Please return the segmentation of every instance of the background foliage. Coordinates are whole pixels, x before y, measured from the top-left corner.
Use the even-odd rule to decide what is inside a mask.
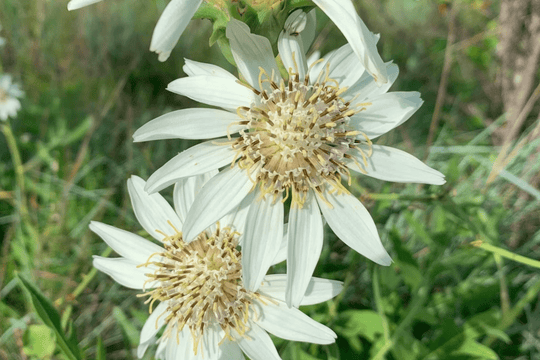
[[[531,135],[539,119],[529,116],[518,136],[526,140],[499,176],[486,183],[501,146],[500,134],[507,125],[499,84],[500,64],[496,51],[499,44],[499,1],[469,0],[447,3],[424,0],[366,0],[357,2],[359,13],[373,31],[382,33],[379,46],[383,59],[393,59],[401,71],[393,90],[421,92],[426,104],[406,123],[376,142],[405,149],[447,175],[448,184],[438,187],[384,183],[364,177],[354,179],[353,191],[370,208],[383,241],[395,261],[390,267],[379,267],[352,251],[329,232],[315,275],[345,281],[345,290],[331,302],[302,308],[314,318],[334,329],[340,338],[330,347],[275,340],[283,359],[374,359],[415,360],[540,359],[540,277],[538,267],[540,237],[539,139]],[[0,145],[0,359],[132,359],[148,309],[132,292],[92,268],[91,255],[111,253],[103,241],[88,230],[89,221],[97,220],[144,235],[131,210],[125,182],[132,173],[145,178],[177,153],[195,142],[175,140],[136,144],[130,140],[134,130],[149,120],[169,111],[195,105],[190,100],[165,91],[166,84],[182,75],[183,57],[216,64],[234,71],[216,47],[205,46],[212,31],[209,21],[193,20],[168,61],[160,64],[148,48],[152,30],[167,1],[107,1],[73,13],[66,10],[66,1],[27,1],[5,0],[0,3],[0,21],[6,44],[0,51],[0,70],[12,74],[26,92],[18,118],[8,120],[22,164],[16,164],[3,136]],[[326,52],[346,42],[335,26],[319,12],[318,35],[311,50]],[[284,264],[274,267],[273,272],[285,272]],[[529,112],[537,117],[538,107]]]

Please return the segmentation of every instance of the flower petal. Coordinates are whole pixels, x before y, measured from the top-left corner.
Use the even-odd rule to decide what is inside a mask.
[[[215,109],[195,108],[174,111],[163,115],[146,123],[133,134],[133,138],[135,142],[140,142],[154,140],[179,138],[184,139],[208,139],[236,133],[247,126],[243,125],[234,125],[233,122],[238,122],[242,120],[236,113]]]
[[[185,64],[183,67],[184,72],[189,76],[211,76],[222,77],[230,79],[236,81],[237,79],[234,75],[218,66],[211,64],[199,62],[187,59],[185,59]]]
[[[142,267],[138,268],[139,263],[133,261],[125,258],[106,258],[98,256],[93,256],[93,266],[111,277],[120,284],[128,288],[135,289],[150,288],[151,284],[150,283],[144,284],[149,278],[144,274],[148,272],[148,268]]]
[[[229,140],[223,139],[209,141],[193,146],[174,157],[150,176],[147,182],[146,191],[153,193],[175,183],[180,179],[201,174],[218,169],[230,163],[234,157],[235,151],[229,146],[223,145],[223,143]]]
[[[260,285],[271,264],[277,252],[282,241],[283,233],[283,227],[284,207],[281,201],[281,195],[275,202],[272,196],[265,196],[265,198],[255,200],[251,206],[246,221],[245,232],[242,243],[242,263],[244,286],[247,290],[256,291]]]
[[[278,39],[278,47],[280,56],[287,71],[297,71],[300,79],[304,79],[307,68],[307,64],[305,56],[305,52],[301,35],[307,24],[307,15],[303,10],[299,9],[290,14],[285,23],[284,28],[281,32]]]
[[[192,240],[203,231],[236,207],[249,192],[253,186],[253,184],[244,171],[237,166],[233,168],[227,168],[207,182],[203,187],[196,198],[192,207],[187,215],[183,230],[184,237],[184,241],[188,242]]]
[[[176,327],[171,330],[171,334],[177,334],[174,336],[170,336],[167,342],[165,353],[165,359],[170,360],[191,360],[191,354],[193,354],[193,347],[192,336],[190,332],[188,327],[184,327],[182,331],[178,332]]]
[[[166,61],[175,45],[177,44],[178,40],[202,2],[202,0],[171,0],[164,10],[157,23],[153,33],[150,47],[150,51],[155,52],[159,55],[159,61]]]
[[[284,232],[279,249],[277,253],[272,262],[272,266],[286,260],[287,259],[288,247],[289,242],[288,239],[288,224],[284,224]]]
[[[243,106],[250,107],[252,103],[257,100],[256,96],[253,91],[237,82],[238,80],[217,76],[208,76],[193,76],[180,78],[168,84],[167,89],[174,93],[188,97],[196,101],[210,105],[220,107],[227,110],[234,111],[239,107]]]
[[[360,17],[358,16],[353,4],[350,0],[313,0],[314,3],[337,25],[368,72],[374,77],[376,82],[381,85],[387,82],[387,77],[386,68],[376,48],[377,37],[370,32]]]
[[[171,224],[180,232],[182,228],[182,223],[174,210],[164,198],[159,194],[149,194],[144,190],[146,183],[141,177],[133,176],[127,181],[128,190],[135,215],[142,227],[152,236],[159,241],[163,241],[163,235],[155,231],[158,230],[172,236],[176,233]]]
[[[348,101],[354,97],[358,103],[370,97],[375,97],[387,93],[389,89],[393,84],[397,78],[399,73],[399,69],[398,66],[390,61],[385,64],[387,70],[388,82],[381,85],[376,83],[373,77],[369,73],[365,72],[359,80],[354,84],[343,94],[343,98]]]
[[[357,82],[365,72],[365,68],[359,61],[350,44],[345,44],[336,50],[331,52],[324,57],[324,61],[318,66],[314,66],[310,72],[310,78],[312,82],[316,82],[321,71],[326,71],[327,65],[329,63],[329,77],[338,81],[340,88],[349,87]]]
[[[219,356],[218,360],[245,360],[242,352],[239,346],[236,342],[226,339],[225,339],[219,348]]]
[[[314,192],[308,192],[306,201],[303,207],[294,206],[290,208],[288,239],[289,244],[287,258],[287,278],[286,301],[288,306],[299,307],[320,256],[323,244],[323,227],[322,218],[316,201],[314,197]]]
[[[246,334],[250,339],[250,340],[244,337],[238,337],[237,340],[238,344],[244,353],[252,360],[281,360],[281,359],[269,335],[260,327],[254,323],[249,323],[250,329]]]
[[[417,183],[437,185],[441,185],[446,182],[443,174],[425,164],[414,156],[395,148],[379,145],[372,145],[373,153],[367,160],[367,166],[365,175],[382,180],[395,182],[410,183]],[[347,166],[353,170],[358,171],[358,166],[353,162],[347,159]],[[357,157],[358,161],[362,161],[361,156],[357,151],[352,151],[350,154]]]
[[[168,305],[166,301],[160,303],[155,307],[143,326],[140,336],[140,344],[146,343],[153,338],[159,331],[164,324],[165,326],[165,320],[168,315],[168,310],[167,312]]]
[[[320,278],[312,277],[309,282],[305,295],[300,304],[301,305],[311,305],[320,303],[331,299],[339,294],[343,287],[343,283],[339,281]],[[279,301],[285,302],[285,293],[287,281],[287,274],[273,274],[265,276],[264,280],[258,291]]]
[[[288,308],[285,303],[278,302],[278,304],[270,303],[266,305],[259,302],[263,309],[258,319],[257,324],[267,331],[278,337],[289,340],[307,342],[319,344],[329,344],[334,343],[337,336],[332,330],[310,318],[297,308]]]
[[[316,11],[317,10],[313,9],[307,13],[306,25],[304,29],[300,34],[302,41],[304,50],[307,52],[311,46],[315,38],[316,32]]]
[[[400,125],[411,117],[419,108],[423,103],[419,92],[390,92],[368,99],[370,105],[366,105],[364,110],[352,116],[349,125],[363,132],[371,139],[375,138],[387,132]]]
[[[164,251],[161,247],[139,236],[130,232],[102,223],[93,220],[88,227],[99,236],[116,252],[123,257],[131,260],[139,264],[145,263],[152,254]]]
[[[219,221],[222,226],[229,226],[236,231],[241,233],[239,240],[240,244],[242,243],[245,232],[245,226],[248,213],[249,213],[250,207],[253,203],[255,199],[255,192],[251,192],[241,201],[239,205],[230,212],[223,217]]]
[[[196,195],[200,192],[205,183],[209,181],[214,176],[218,174],[218,170],[213,170],[203,174],[181,179],[176,183],[174,188],[173,197],[176,212],[181,220],[184,221],[192,205]]]
[[[371,216],[367,210],[357,198],[349,194],[345,194],[337,195],[325,191],[324,195],[327,201],[331,204],[332,208],[317,196],[320,208],[329,225],[337,236],[350,247],[354,250],[380,265],[390,265],[392,260],[384,248],[379,237],[376,226]]]
[[[267,38],[256,34],[251,34],[249,27],[244,23],[232,18],[227,25],[226,31],[226,35],[230,42],[231,51],[240,73],[241,73],[249,84],[256,89],[261,90],[258,82],[261,67],[269,77],[274,75],[273,80],[279,83],[281,76],[275,60],[270,42]]]
[[[103,0],[73,0],[68,3],[67,8],[69,11],[78,9],[101,1]]]

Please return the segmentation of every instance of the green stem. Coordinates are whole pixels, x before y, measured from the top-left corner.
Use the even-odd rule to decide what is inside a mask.
[[[24,176],[24,169],[22,165],[20,153],[17,146],[16,140],[11,129],[10,123],[7,120],[1,127],[3,133],[6,139],[10,153],[12,158],[12,162],[14,167],[17,185],[19,193],[19,200],[18,205],[21,218],[26,218],[28,215],[28,211],[26,207],[25,195]]]
[[[470,244],[474,246],[485,250],[501,256],[502,257],[510,259],[533,267],[540,268],[540,261],[534,260],[511,252],[484,242],[481,239]]]

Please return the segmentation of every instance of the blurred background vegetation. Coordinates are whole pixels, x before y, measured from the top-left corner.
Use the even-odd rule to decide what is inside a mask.
[[[395,261],[390,267],[379,267],[352,251],[329,232],[315,275],[345,281],[345,289],[335,300],[302,309],[339,333],[337,343],[329,347],[275,340],[283,359],[374,359],[413,360],[540,359],[540,276],[538,269],[540,234],[540,143],[538,69],[540,50],[540,11],[537,0],[357,0],[357,10],[371,30],[382,35],[378,46],[384,60],[393,60],[401,69],[393,91],[420,91],[426,104],[408,121],[376,142],[395,146],[417,156],[446,175],[448,183],[439,187],[387,183],[363,177],[354,179],[353,193],[360,197],[373,215],[384,243]],[[0,22],[6,45],[0,49],[1,71],[12,74],[26,92],[18,117],[0,126],[11,128],[22,164],[16,163],[3,135],[0,141],[0,359],[133,359],[139,332],[149,312],[133,292],[92,269],[91,255],[110,253],[104,242],[88,230],[89,221],[97,220],[144,235],[132,212],[125,184],[131,173],[145,178],[170,158],[195,142],[175,140],[133,144],[132,133],[147,121],[172,110],[196,105],[190,100],[164,91],[168,83],[182,75],[183,58],[213,63],[234,71],[216,47],[207,47],[211,23],[193,19],[167,63],[158,63],[156,55],[148,51],[152,30],[167,1],[109,0],[75,12],[66,11],[67,1],[38,0],[32,1],[4,0],[0,3]],[[311,50],[328,51],[346,42],[336,27],[319,11],[317,37]],[[272,271],[286,271],[282,263]],[[144,359],[151,359],[154,351],[148,351]]]

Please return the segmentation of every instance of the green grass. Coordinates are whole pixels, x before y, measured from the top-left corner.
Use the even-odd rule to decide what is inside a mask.
[[[66,12],[66,1],[25,2],[6,0],[0,3],[0,20],[7,43],[0,51],[1,70],[12,74],[26,92],[19,116],[3,126],[0,144],[0,359],[63,359],[62,346],[47,346],[63,336],[90,359],[106,354],[106,359],[133,359],[140,329],[149,313],[135,293],[92,269],[91,255],[110,253],[105,243],[87,229],[92,219],[144,235],[132,212],[125,184],[131,173],[145,178],[177,153],[196,142],[175,140],[134,144],[130,137],[139,126],[166,112],[196,105],[190,100],[165,91],[166,84],[182,75],[183,57],[210,62],[234,71],[216,48],[206,46],[212,27],[204,20],[193,21],[167,63],[160,63],[148,49],[153,27],[166,2],[107,1],[76,12]],[[364,177],[354,178],[352,191],[367,205],[394,262],[390,267],[380,267],[353,252],[327,229],[325,244],[315,275],[345,281],[345,290],[333,301],[303,308],[313,318],[333,328],[339,337],[335,345],[319,346],[274,339],[283,359],[426,359],[540,359],[540,278],[537,268],[471,244],[477,241],[538,261],[540,206],[531,180],[538,172],[538,141],[527,144],[495,182],[485,184],[499,149],[493,145],[493,130],[504,123],[501,102],[484,91],[496,75],[495,36],[488,33],[483,40],[457,49],[434,146],[425,147],[443,65],[447,28],[436,5],[428,1],[389,0],[359,4],[359,10],[371,29],[382,34],[379,46],[384,59],[394,59],[401,71],[393,91],[421,91],[425,104],[408,122],[378,140],[414,154],[448,176],[444,186],[423,186],[386,183]],[[486,13],[470,2],[459,14],[459,42],[495,25],[498,8],[495,1]],[[323,53],[344,42],[338,30],[319,15],[319,36],[315,43]],[[51,332],[33,305],[38,300],[58,311],[57,330]],[[38,295],[25,290],[18,275],[28,281]],[[14,147],[9,148],[4,133],[13,132]],[[20,155],[20,167],[10,151],[15,148]],[[272,271],[285,272],[283,263]]]

